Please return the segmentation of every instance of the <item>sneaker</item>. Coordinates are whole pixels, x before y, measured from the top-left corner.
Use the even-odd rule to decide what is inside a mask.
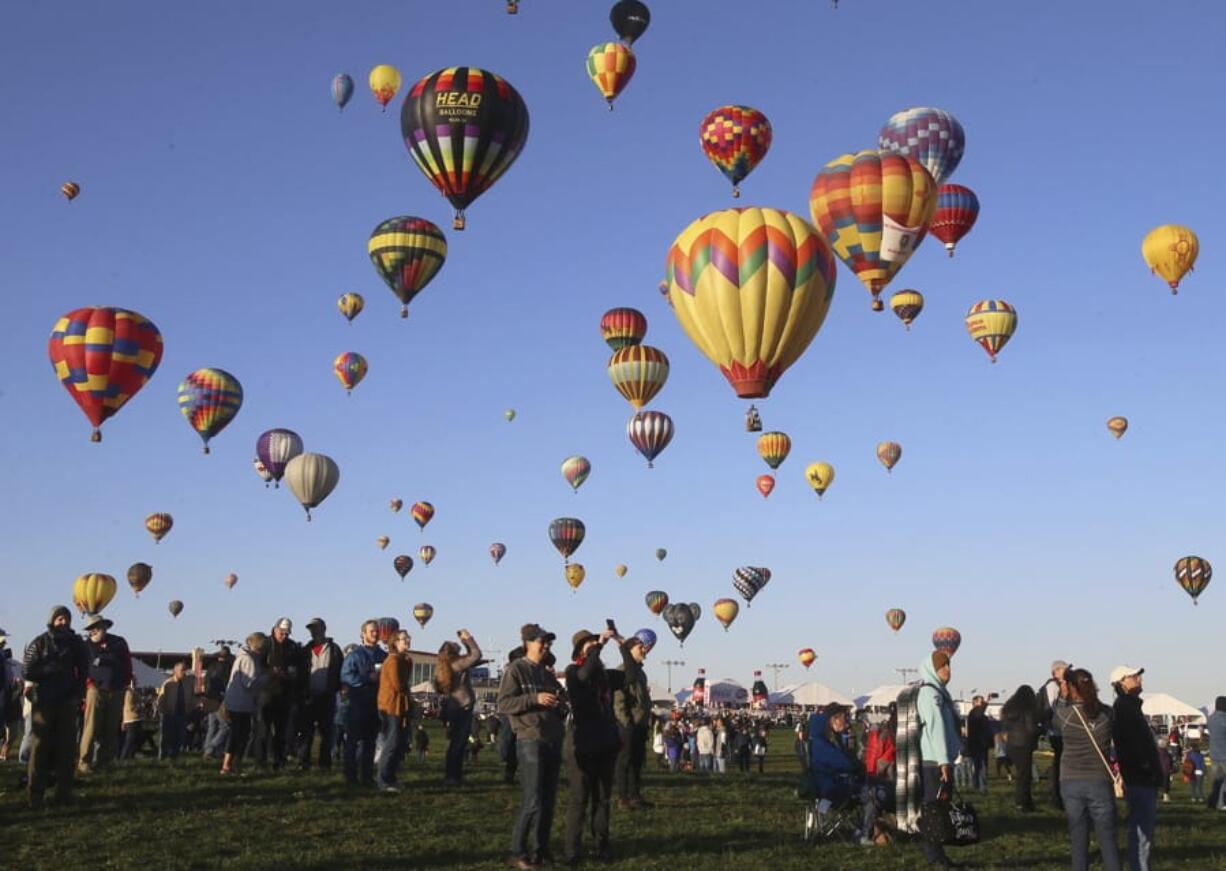
[[[389,784],[381,787],[381,791],[385,793],[392,794],[398,794],[401,790],[397,786]]]

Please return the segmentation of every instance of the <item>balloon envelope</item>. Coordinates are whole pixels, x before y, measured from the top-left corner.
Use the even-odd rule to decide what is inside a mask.
[[[962,639],[959,631],[951,627],[942,627],[934,631],[932,638],[933,649],[946,651],[951,657],[955,654],[960,646]]]
[[[419,603],[414,606],[412,614],[422,628],[424,628],[433,615],[434,611],[433,607],[428,603]]]
[[[565,459],[561,466],[561,471],[564,478],[574,491],[578,492],[579,488],[589,477],[591,469],[590,461],[586,457],[575,455]]]
[[[1120,416],[1109,418],[1106,425],[1108,429],[1114,436],[1117,440],[1121,438],[1123,434],[1127,431],[1129,424],[1127,418]]]
[[[628,44],[632,44],[646,32],[650,22],[650,12],[646,4],[638,0],[618,0],[610,10],[610,21],[617,35]]]
[[[586,70],[593,83],[605,99],[611,109],[614,100],[632,80],[636,67],[636,58],[629,46],[620,42],[599,43],[590,50],[586,60]]]
[[[922,312],[924,305],[924,298],[920,292],[912,289],[905,289],[890,295],[890,307],[894,314],[901,320],[908,331],[915,318]]]
[[[170,531],[173,526],[173,517],[167,513],[155,513],[148,516],[145,521],[145,528],[154,539],[158,543]]]
[[[402,304],[401,317],[407,317],[409,304],[432,280],[445,262],[448,250],[445,235],[435,224],[425,219],[412,216],[399,216],[382,221],[372,232],[368,240],[368,253],[376,272]]]
[[[620,307],[605,312],[600,321],[600,329],[602,337],[612,350],[616,351],[628,346],[639,345],[647,331],[647,320],[641,312],[634,308]]]
[[[368,78],[368,83],[373,95],[382,107],[386,108],[387,104],[394,98],[402,83],[402,78],[398,69],[394,66],[387,64],[379,64],[370,71]]]
[[[775,478],[767,474],[762,474],[756,480],[756,486],[759,493],[765,498],[769,497],[776,484]]]
[[[772,129],[768,118],[757,109],[740,105],[726,105],[713,110],[704,117],[699,128],[701,146],[705,156],[732,183],[733,197],[740,197],[739,184],[764,158],[771,145]]]
[[[659,615],[666,608],[669,603],[669,598],[666,592],[656,590],[648,592],[645,596],[645,601],[649,609],[654,614]]]
[[[672,420],[667,414],[657,411],[639,411],[631,418],[627,425],[627,435],[632,444],[641,455],[647,459],[649,468],[654,468],[654,459],[666,448],[673,438],[674,430]]]
[[[584,523],[579,519],[570,517],[562,517],[552,520],[549,526],[549,538],[556,550],[566,559],[576,551],[581,544],[585,536],[586,530]]]
[[[817,658],[815,651],[810,648],[804,648],[798,651],[798,660],[807,670]]]
[[[334,360],[333,367],[335,375],[343,387],[350,393],[361,381],[366,376],[368,369],[368,363],[362,355],[355,352],[343,352]]]
[[[961,124],[950,112],[938,108],[916,107],[896,113],[890,117],[879,133],[879,148],[895,153],[911,156],[918,160],[938,183],[943,182],[954,172],[963,157],[965,146],[965,135]]]
[[[351,98],[354,91],[354,83],[352,78],[347,74],[342,73],[335,76],[331,83],[331,91],[332,97],[339,110],[342,110]]]
[[[895,608],[887,611],[885,617],[887,623],[893,631],[898,632],[902,627],[906,620],[906,613],[901,609]]]
[[[965,320],[968,332],[972,339],[982,346],[994,364],[998,354],[1015,332],[1017,324],[1017,315],[1015,309],[1004,300],[984,300],[973,305],[969,311]]]
[[[1186,226],[1170,224],[1157,227],[1145,236],[1142,243],[1142,255],[1151,271],[1166,280],[1173,294],[1177,292],[1180,280],[1193,268],[1199,253],[1199,241],[1196,233]]]
[[[286,466],[285,479],[290,490],[302,505],[307,515],[307,520],[311,519],[310,509],[317,507],[333,490],[339,481],[340,474],[337,464],[329,457],[322,454],[306,452],[294,457]]]
[[[876,450],[876,455],[880,463],[889,471],[895,466],[901,457],[902,451],[901,445],[896,442],[888,441],[883,441],[878,444]]]
[[[651,346],[639,344],[625,347],[613,353],[608,362],[608,374],[615,388],[635,409],[640,409],[652,400],[662,388],[667,380],[669,372],[669,362],[667,356],[660,350]]]
[[[176,619],[183,610],[184,606],[182,602],[178,600],[172,600],[168,605],[168,612]]]
[[[833,466],[825,462],[815,462],[806,467],[805,474],[807,481],[820,498],[832,483],[835,476],[835,471]]]
[[[283,478],[287,464],[295,457],[303,453],[304,448],[302,439],[295,431],[282,428],[276,428],[263,432],[257,440],[256,451],[258,457],[270,474],[273,480],[278,482]]]
[[[790,437],[786,433],[772,431],[763,433],[758,437],[756,445],[759,455],[771,469],[777,469],[790,453],[791,445]]]
[[[339,298],[337,303],[338,309],[347,320],[351,322],[364,308],[364,298],[359,294],[350,292],[344,294]]]
[[[117,582],[112,576],[101,573],[86,573],[77,578],[73,587],[73,601],[79,612],[83,614],[98,614],[111,602],[117,591]]]
[[[136,562],[127,570],[127,580],[137,597],[148,585],[152,579],[152,566],[142,562]]]
[[[242,386],[234,376],[225,370],[205,367],[188,374],[178,387],[178,404],[181,412],[190,425],[200,436],[204,444],[204,453],[210,453],[209,441],[226,427],[234,418],[242,406],[243,398]]]
[[[497,565],[506,553],[507,549],[504,543],[495,542],[489,546],[489,553],[495,565]]]
[[[721,598],[714,603],[713,607],[713,611],[717,620],[719,621],[726,631],[736,618],[739,612],[739,605],[735,600],[727,598]]]
[[[962,185],[944,184],[938,189],[937,204],[929,228],[933,235],[944,243],[949,256],[953,256],[957,243],[974,227],[979,211],[979,201],[973,190]]]
[[[1175,575],[1177,583],[1193,599],[1194,605],[1211,580],[1213,572],[1212,567],[1208,560],[1195,556],[1186,556],[1176,561],[1175,568]]]
[[[393,558],[393,568],[402,580],[413,569],[413,561],[411,557],[402,553]]]
[[[424,501],[415,502],[411,509],[411,517],[416,522],[420,529],[423,529],[430,521],[435,514],[435,508],[431,503]]]
[[[582,583],[585,578],[586,574],[585,568],[579,563],[568,563],[564,569],[565,578],[572,589],[577,589]]]

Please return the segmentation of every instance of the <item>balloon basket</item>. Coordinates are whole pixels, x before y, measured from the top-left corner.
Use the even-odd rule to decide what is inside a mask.
[[[740,199],[741,193],[738,186],[734,186],[732,190],[732,197],[735,199]]]
[[[462,211],[457,211],[453,220],[453,229],[459,231],[465,230],[466,225],[466,220]]]
[[[95,428],[92,432],[90,436],[90,441],[94,443],[100,443],[102,439],[101,433],[99,429]]]
[[[207,444],[203,447],[203,454],[207,455],[211,453],[210,449]]]
[[[400,313],[400,318],[404,319],[408,319],[408,310],[407,305],[402,305]]]

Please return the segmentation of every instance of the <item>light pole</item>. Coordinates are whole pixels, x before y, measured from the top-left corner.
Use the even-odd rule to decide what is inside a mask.
[[[896,668],[894,669],[899,675],[904,684],[910,683],[907,677],[910,674],[918,675],[918,669],[912,668]]]
[[[686,665],[686,661],[672,660],[664,660],[659,663],[667,668],[668,693],[672,694],[671,673],[672,666],[682,667]]]
[[[764,667],[772,671],[773,675],[773,691],[778,691],[778,671],[785,670],[790,667],[790,664],[784,663],[767,663]]]

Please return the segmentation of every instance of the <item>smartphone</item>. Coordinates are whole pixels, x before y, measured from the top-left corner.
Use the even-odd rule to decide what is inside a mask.
[[[610,618],[606,618],[606,625],[607,629],[618,635],[614,620]]]

